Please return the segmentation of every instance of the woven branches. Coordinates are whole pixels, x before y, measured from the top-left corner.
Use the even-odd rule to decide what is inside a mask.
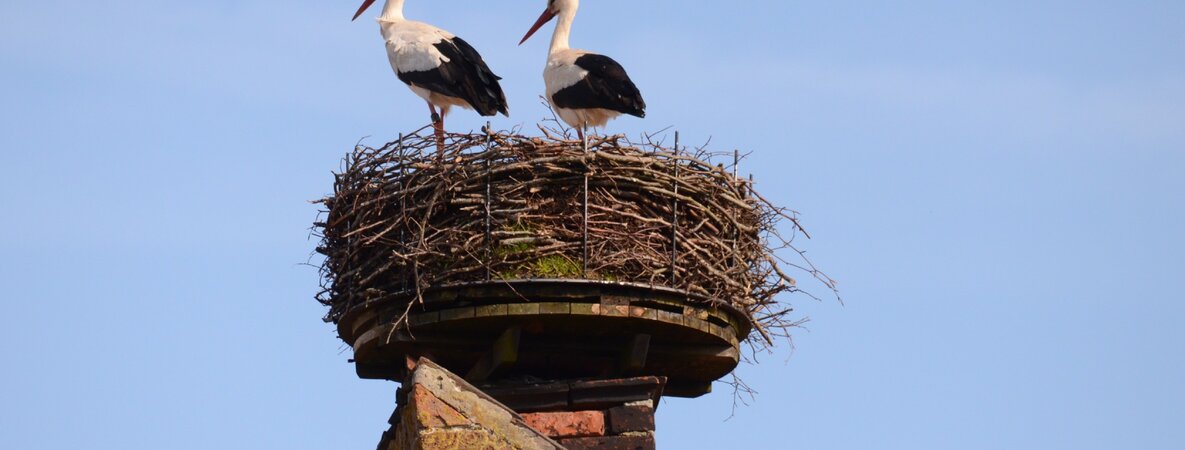
[[[779,224],[789,224],[795,234],[801,232],[794,215],[756,196],[749,181],[737,177],[723,165],[713,165],[708,152],[668,149],[657,143],[632,144],[620,136],[592,137],[586,152],[581,142],[556,137],[544,128],[544,137],[529,137],[507,133],[451,134],[444,154],[437,154],[435,137],[418,132],[378,148],[360,146],[345,159],[342,172],[337,174],[333,195],[322,200],[326,214],[320,224],[323,288],[317,299],[330,308],[326,320],[335,322],[354,306],[370,301],[408,297],[430,286],[472,281],[541,278],[573,278],[650,284],[681,289],[711,301],[727,303],[747,313],[767,345],[796,323],[788,318],[791,308],[777,300],[779,294],[797,291],[796,282],[782,267],[794,267],[831,283],[810,265],[780,261],[775,253],[791,244],[777,233]]]

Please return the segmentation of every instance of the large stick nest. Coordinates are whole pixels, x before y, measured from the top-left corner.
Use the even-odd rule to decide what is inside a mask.
[[[753,191],[751,181],[735,176],[735,158],[728,152],[729,166],[712,164],[713,155],[703,150],[669,149],[647,137],[642,144],[631,143],[621,136],[591,137],[587,153],[581,143],[543,128],[544,137],[528,137],[510,133],[450,134],[443,154],[431,132],[418,131],[379,148],[360,146],[347,156],[330,197],[321,200],[327,211],[323,222],[317,224],[322,240],[317,250],[326,256],[322,267],[323,289],[317,299],[330,308],[326,320],[335,322],[353,307],[369,301],[408,297],[430,286],[471,281],[538,278],[575,278],[651,284],[681,289],[716,302],[727,303],[747,314],[767,345],[798,323],[789,318],[791,306],[777,300],[779,294],[798,291],[795,281],[782,267],[798,268],[830,285],[830,281],[804,259],[802,263],[779,260],[777,255],[801,230],[793,212],[772,205]],[[781,224],[792,228],[789,239],[777,233]]]

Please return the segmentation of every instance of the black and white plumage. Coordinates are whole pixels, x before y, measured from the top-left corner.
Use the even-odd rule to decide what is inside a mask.
[[[446,31],[425,23],[405,19],[403,15],[404,0],[387,0],[378,20],[391,66],[399,79],[428,103],[438,138],[443,142],[443,118],[453,106],[476,110],[481,116],[508,115],[507,101],[499,82],[501,78],[494,74],[477,51],[462,39]],[[353,18],[360,16],[376,0],[365,0]]]
[[[520,45],[528,39],[541,27],[555,17],[559,17],[549,51],[547,65],[544,71],[547,98],[556,112],[563,121],[576,129],[582,139],[587,128],[604,126],[608,121],[622,114],[627,114],[639,117],[645,117],[645,103],[640,92],[621,65],[609,57],[582,50],[573,49],[568,45],[571,29],[579,4],[579,0],[549,0],[547,8],[535,24],[520,41]]]

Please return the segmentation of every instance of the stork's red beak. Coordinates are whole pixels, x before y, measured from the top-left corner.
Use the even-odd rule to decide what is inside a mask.
[[[354,16],[353,15],[352,21],[357,19],[361,15],[373,4],[375,0],[365,0]]]
[[[549,8],[545,10],[538,20],[526,34],[522,39],[519,44],[520,46],[533,35],[537,31],[545,24],[554,18],[557,15],[549,10],[551,9]]]

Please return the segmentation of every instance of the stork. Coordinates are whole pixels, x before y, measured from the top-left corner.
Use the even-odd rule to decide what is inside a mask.
[[[540,28],[555,17],[559,17],[551,42],[544,77],[546,88],[546,97],[563,121],[577,130],[582,142],[587,128],[604,126],[608,121],[622,114],[627,114],[642,118],[645,114],[645,103],[638,89],[620,64],[606,56],[582,50],[569,48],[569,38],[580,0],[549,0],[547,7],[537,21],[518,44],[523,44]]]
[[[409,86],[412,92],[425,100],[428,104],[439,148],[443,152],[444,138],[444,118],[453,106],[476,110],[481,116],[492,116],[498,113],[508,116],[507,102],[499,82],[500,78],[491,71],[478,52],[464,40],[446,31],[425,23],[405,19],[403,13],[404,0],[386,0],[382,12],[378,20],[391,66],[399,79]],[[376,0],[365,0],[352,19],[356,21]]]

